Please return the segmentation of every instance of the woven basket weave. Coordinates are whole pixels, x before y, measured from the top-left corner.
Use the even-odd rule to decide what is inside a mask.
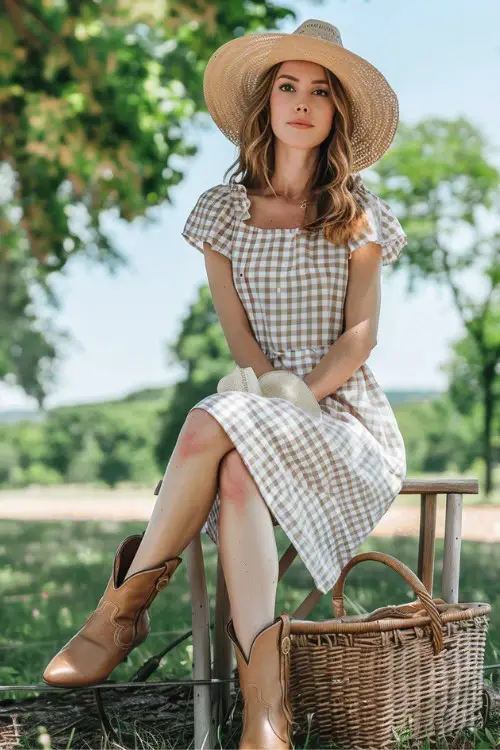
[[[295,731],[308,732],[308,714],[313,713],[310,730],[320,739],[336,743],[339,747],[360,748],[386,748],[397,744],[397,736],[406,729],[410,739],[441,738],[465,727],[482,726],[484,652],[491,606],[486,603],[447,604],[441,599],[433,599],[418,577],[406,566],[394,557],[380,552],[369,552],[356,555],[345,566],[332,592],[335,619],[320,621],[296,620],[285,613],[280,616],[283,622],[281,647]],[[409,604],[380,608],[367,615],[345,616],[343,590],[346,575],[353,566],[365,560],[379,561],[398,571],[414,590],[419,599]]]

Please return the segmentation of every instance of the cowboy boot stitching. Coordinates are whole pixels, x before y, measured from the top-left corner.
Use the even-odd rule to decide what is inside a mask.
[[[162,572],[157,579],[145,603],[137,612],[134,618],[133,624],[134,630],[134,637],[133,641],[135,644],[135,640],[138,634],[138,624],[142,615],[156,595],[155,590],[158,592],[162,591],[167,585],[170,582],[171,574],[164,575]],[[140,641],[142,643],[145,638]],[[149,630],[149,624],[147,629]]]
[[[113,611],[109,615],[110,621],[115,629],[113,639],[116,646],[126,649],[134,642],[134,638],[128,643],[124,643],[120,641],[120,634],[122,630],[126,629],[127,626],[118,624],[115,618],[120,608],[113,602],[107,599],[102,601],[89,619],[89,621],[98,614],[105,613],[107,606],[110,605]]]
[[[248,683],[247,688],[255,688],[256,692],[257,702],[263,705],[266,709],[267,719],[270,726],[275,735],[282,741],[284,742],[289,739],[280,735],[276,730],[271,719],[271,715],[273,707],[271,703],[268,702],[263,698],[262,691],[256,684],[252,683]]]

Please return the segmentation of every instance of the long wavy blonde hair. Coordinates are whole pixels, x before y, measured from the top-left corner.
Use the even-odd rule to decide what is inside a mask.
[[[319,147],[319,154],[312,183],[311,192],[317,206],[317,218],[303,226],[305,231],[324,231],[326,239],[336,244],[343,245],[358,234],[367,224],[365,213],[357,201],[353,191],[354,181],[352,170],[352,151],[350,139],[353,127],[351,108],[345,91],[339,79],[329,70],[324,68],[335,109],[330,133]],[[240,134],[239,155],[224,174],[224,178],[237,165],[228,182],[235,183],[238,176],[243,175],[238,182],[251,189],[260,189],[266,184],[272,190],[270,179],[274,171],[274,135],[271,125],[269,100],[277,74],[282,63],[277,63],[267,70],[259,80],[249,100]]]

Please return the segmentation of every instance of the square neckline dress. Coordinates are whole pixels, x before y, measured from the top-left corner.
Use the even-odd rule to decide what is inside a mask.
[[[351,559],[399,494],[406,474],[405,445],[392,408],[366,362],[339,389],[319,400],[323,417],[319,421],[286,399],[236,391],[217,392],[200,400],[189,410],[204,409],[221,424],[254,480],[266,504],[293,545],[321,593],[331,591],[346,563]],[[291,370],[302,377],[312,370],[343,331],[344,303],[348,277],[348,261],[353,251],[370,241],[381,243],[383,266],[396,261],[408,239],[389,204],[365,188],[358,173],[355,177],[355,195],[365,208],[369,224],[360,236],[341,247],[327,240],[323,232],[309,233],[300,228],[263,228],[246,224],[252,203],[242,183],[218,184],[202,193],[188,217],[181,235],[203,254],[203,241],[231,260],[233,281],[257,341],[274,368]],[[218,545],[218,519],[220,499],[219,488],[202,530]]]

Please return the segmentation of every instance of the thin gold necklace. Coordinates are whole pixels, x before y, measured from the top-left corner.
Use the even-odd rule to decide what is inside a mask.
[[[310,202],[311,201],[304,200],[300,203],[300,207],[303,209],[307,208],[306,207]],[[280,194],[276,193],[274,194],[278,197],[281,197],[288,201],[285,196],[284,196]]]

